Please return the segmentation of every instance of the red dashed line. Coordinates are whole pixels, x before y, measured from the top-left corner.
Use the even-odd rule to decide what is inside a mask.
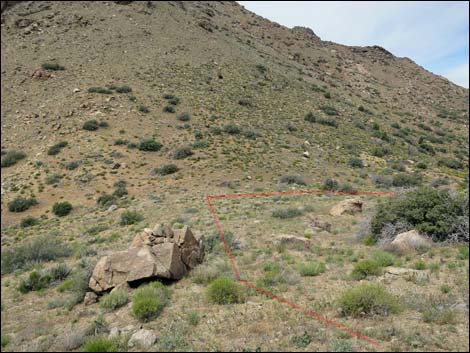
[[[284,192],[271,192],[249,193],[234,194],[212,195],[207,196],[206,200],[220,237],[224,245],[225,251],[229,259],[234,275],[238,282],[259,292],[264,295],[287,305],[329,326],[347,333],[352,336],[369,343],[378,346],[379,342],[341,325],[314,312],[284,298],[279,297],[272,293],[263,289],[257,287],[252,283],[242,279],[240,276],[231,252],[225,238],[218,218],[211,200],[213,199],[267,197],[272,196],[295,195],[318,194],[349,195],[364,195],[387,196],[393,196],[394,192],[368,192],[364,191],[358,192],[349,192],[318,190],[293,190]]]

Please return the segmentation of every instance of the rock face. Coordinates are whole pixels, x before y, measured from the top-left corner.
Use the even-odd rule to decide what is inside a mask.
[[[330,211],[330,214],[334,216],[339,216],[345,214],[354,214],[362,212],[362,209],[363,203],[361,200],[357,199],[347,199],[332,207]]]
[[[187,271],[192,269],[203,261],[204,253],[203,241],[202,237],[196,237],[187,226],[175,231],[166,225],[158,224],[152,229],[145,228],[143,233],[134,238],[129,249],[112,254],[101,258],[96,265],[89,282],[89,287],[96,292],[102,292],[127,283],[147,278],[157,277],[169,279],[181,279]]]
[[[432,241],[415,230],[412,230],[407,232],[399,234],[395,238],[391,243],[392,246],[404,251],[415,250],[419,249],[428,248],[432,246]]]

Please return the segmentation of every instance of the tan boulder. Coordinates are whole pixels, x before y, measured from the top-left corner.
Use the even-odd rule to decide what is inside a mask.
[[[330,209],[330,214],[334,216],[340,216],[344,214],[354,214],[362,212],[363,201],[359,199],[347,199],[334,206]]]
[[[416,230],[410,230],[412,231],[405,232],[397,235],[393,241],[391,242],[391,246],[399,249],[403,251],[407,251],[414,250],[424,249],[428,248],[432,246],[432,241],[428,238],[422,235]]]
[[[130,282],[148,278],[157,277],[171,279],[181,279],[188,270],[192,269],[203,261],[204,253],[203,240],[202,236],[195,236],[188,226],[174,232],[169,225],[157,224],[153,229],[145,228],[143,232],[134,238],[129,249],[106,256],[100,259],[94,269],[89,282],[89,287],[96,292],[104,292],[116,287],[125,286]]]
[[[310,245],[310,240],[304,237],[293,235],[284,234],[277,237],[280,243],[289,246],[301,247],[308,248]]]

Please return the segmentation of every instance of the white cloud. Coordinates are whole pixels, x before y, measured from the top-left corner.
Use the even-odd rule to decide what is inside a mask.
[[[408,1],[373,2],[369,1],[355,2],[317,1],[313,2],[303,1],[239,1],[247,9],[288,27],[299,26],[305,26],[309,27],[324,40],[328,40],[347,45],[380,45],[398,56],[407,56],[429,70],[442,74],[454,70],[455,62],[468,61],[469,34],[468,36],[469,8],[468,3],[463,1],[455,2],[448,1],[432,2]]]

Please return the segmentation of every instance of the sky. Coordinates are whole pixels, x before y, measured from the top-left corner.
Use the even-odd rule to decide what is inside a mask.
[[[463,87],[469,88],[469,3],[465,1],[376,1],[270,1],[239,1],[245,8],[261,16],[290,28],[297,26],[310,27],[321,39],[347,45],[361,46],[376,45],[383,47],[398,57],[408,57],[429,71],[442,76]]]

